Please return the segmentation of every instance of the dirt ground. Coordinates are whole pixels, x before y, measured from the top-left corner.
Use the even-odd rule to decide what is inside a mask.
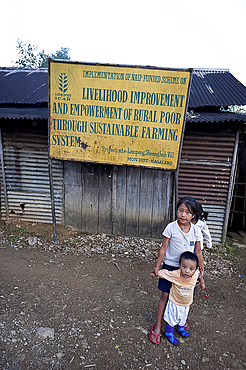
[[[162,335],[160,346],[154,345],[148,339],[149,332],[155,320],[159,295],[156,279],[150,279],[149,274],[155,263],[156,254],[160,243],[118,237],[110,238],[104,235],[79,235],[73,231],[58,227],[57,232],[59,243],[54,246],[51,225],[19,223],[7,225],[0,223],[0,259],[1,263],[0,300],[0,368],[14,370],[41,369],[160,369],[246,369],[246,340],[245,309],[246,305],[245,284],[245,246],[237,247],[216,248],[212,251],[204,251],[206,290],[202,292],[196,289],[188,320],[190,327],[190,337],[184,341],[181,337],[179,347],[173,347]],[[166,326],[163,321],[162,333]]]

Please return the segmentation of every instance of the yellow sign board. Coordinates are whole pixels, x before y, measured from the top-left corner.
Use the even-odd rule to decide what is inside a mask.
[[[191,70],[175,70],[156,68],[104,65],[59,61],[50,60],[49,67],[49,150],[51,158],[122,165],[131,165],[165,169],[176,169],[179,157],[179,152],[186,110],[191,74]]]

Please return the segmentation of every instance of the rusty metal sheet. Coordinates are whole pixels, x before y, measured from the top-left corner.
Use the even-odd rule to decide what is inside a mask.
[[[51,223],[52,219],[48,167],[47,134],[39,132],[11,131],[3,131],[3,145],[8,204],[9,212],[9,218],[14,219],[19,218],[24,221],[41,222]],[[56,160],[52,162],[55,193],[56,217],[59,224],[63,224],[63,162]],[[1,213],[2,219],[6,220],[6,213],[3,190],[1,187]]]
[[[214,242],[221,242],[228,199],[230,181],[235,143],[235,133],[206,133],[188,132],[184,138],[179,171],[178,188],[179,198],[188,195],[194,197],[209,213],[208,225]]]

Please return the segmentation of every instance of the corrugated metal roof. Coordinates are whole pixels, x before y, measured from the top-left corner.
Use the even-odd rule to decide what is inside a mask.
[[[33,104],[48,103],[48,76],[47,69],[28,70],[14,69],[6,69],[0,70],[0,104]]]
[[[190,94],[189,101],[189,108],[194,108],[208,106],[214,106],[221,107],[219,106],[238,105],[246,105],[246,87],[240,82],[227,70],[208,70],[196,69],[193,70]]]
[[[37,119],[48,119],[48,108],[39,108],[41,107],[33,108],[34,107],[27,108],[11,107],[5,108],[1,108],[0,106],[0,118],[17,119],[32,119],[30,120]]]
[[[227,70],[216,70],[194,69],[192,77],[191,88],[189,102],[189,109],[208,106],[217,107],[232,105],[246,105],[246,87],[241,83]],[[15,104],[39,104],[48,102],[48,73],[47,69],[28,70],[18,69],[4,68],[0,70],[0,105]]]
[[[214,112],[199,112],[199,113],[190,111],[192,112],[187,112],[186,122],[197,123],[229,122],[233,122],[238,121],[236,122],[246,123],[246,115],[226,112],[212,113]],[[25,107],[26,108],[16,107],[0,108],[0,118],[11,119],[29,119],[33,120],[38,119],[44,119],[48,120],[48,108],[34,107],[36,108],[30,107],[31,108]]]
[[[187,114],[186,118],[186,122],[197,122],[201,123],[202,122],[206,123],[213,122],[226,122],[235,121],[243,123],[246,123],[246,115],[229,112],[215,112],[217,113],[211,112],[202,112],[196,113],[198,112],[189,111]]]

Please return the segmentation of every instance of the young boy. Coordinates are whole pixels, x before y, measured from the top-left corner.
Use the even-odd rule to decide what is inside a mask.
[[[204,279],[201,276],[199,279],[199,271],[198,266],[199,262],[197,257],[194,253],[187,251],[181,254],[179,264],[181,269],[170,271],[164,269],[158,270],[158,277],[164,278],[172,283],[168,302],[164,314],[164,319],[166,322],[166,326],[165,337],[174,345],[178,345],[179,343],[173,332],[174,326],[177,325],[177,332],[183,337],[189,337],[189,332],[184,328],[187,318],[190,306],[193,301],[193,293],[198,277],[201,285],[201,289],[205,289]]]

